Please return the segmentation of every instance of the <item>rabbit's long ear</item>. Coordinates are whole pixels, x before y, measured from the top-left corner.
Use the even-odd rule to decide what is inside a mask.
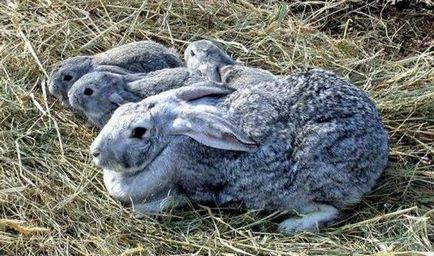
[[[206,73],[207,71],[208,79],[210,79],[212,81],[218,82],[222,82],[222,81],[219,69],[217,65],[209,65],[207,68]]]
[[[122,68],[118,66],[110,65],[99,65],[95,67],[95,71],[101,71],[108,72],[116,74],[124,75],[131,74],[131,73],[129,70]]]
[[[205,81],[203,82],[198,82],[191,86],[181,88],[176,90],[176,98],[181,99],[179,100],[189,101],[197,99],[208,96],[219,95],[226,95],[232,93],[234,90],[230,88],[224,87],[221,84],[210,81]]]
[[[214,148],[228,150],[249,152],[257,148],[257,144],[242,131],[223,118],[216,115],[200,111],[189,110],[185,111],[181,110],[175,119],[167,124],[169,133],[173,135],[185,135],[190,137],[204,145]]]
[[[124,76],[123,77],[124,82],[127,83],[133,82],[139,80],[146,78],[149,76],[149,73],[134,73],[132,74],[128,74]]]
[[[120,106],[121,105],[131,102],[137,102],[141,100],[141,98],[129,92],[123,91],[111,91],[108,97],[110,101],[111,102]]]

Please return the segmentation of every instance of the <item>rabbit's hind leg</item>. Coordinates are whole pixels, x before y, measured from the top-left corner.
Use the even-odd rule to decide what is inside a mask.
[[[337,218],[339,214],[339,210],[334,207],[330,205],[324,204],[316,204],[307,211],[300,217],[289,218],[280,223],[278,228],[280,232],[290,234],[298,233],[306,231],[311,232],[319,231],[317,230],[326,224],[331,222]]]

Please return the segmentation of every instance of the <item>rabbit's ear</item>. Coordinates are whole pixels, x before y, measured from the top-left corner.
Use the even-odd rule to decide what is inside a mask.
[[[176,97],[181,100],[188,101],[194,100],[197,99],[208,96],[217,95],[226,95],[232,93],[234,90],[230,88],[224,87],[220,84],[210,81],[204,81],[206,82],[201,82],[197,83],[192,86],[184,87],[177,90],[176,91]]]
[[[176,101],[174,102],[183,101],[190,101],[198,99],[204,97],[215,96],[219,96],[226,95],[231,93],[235,90],[228,87],[224,87],[222,84],[210,81],[204,81],[193,84],[189,86],[181,87],[177,89],[170,90],[151,96],[147,97],[143,102],[147,104],[151,103],[154,105],[158,103]]]
[[[131,93],[123,91],[112,91],[108,97],[110,101],[111,102],[120,106],[121,105],[131,102],[137,102],[141,100],[141,98]]]
[[[130,74],[123,76],[123,79],[125,83],[128,83],[143,79],[148,77],[149,76],[148,74],[150,73],[133,73],[135,74]]]
[[[109,97],[110,102],[114,103],[118,105],[122,105],[126,103],[127,103],[127,101],[123,99],[121,95],[119,93],[115,92],[114,92],[110,94]]]
[[[125,75],[130,74],[132,73],[128,70],[117,66],[111,65],[98,65],[97,67],[96,65],[95,71],[99,71],[108,72],[116,74]]]
[[[219,69],[216,65],[212,65],[214,66],[207,67],[208,77],[211,81],[220,82],[222,82],[221,77],[219,70]]]
[[[210,147],[219,149],[249,152],[257,148],[257,144],[243,132],[223,118],[216,115],[200,111],[194,111],[190,110],[188,111],[180,111],[180,113],[169,125],[168,129],[170,134],[177,135],[186,135],[203,144]]]

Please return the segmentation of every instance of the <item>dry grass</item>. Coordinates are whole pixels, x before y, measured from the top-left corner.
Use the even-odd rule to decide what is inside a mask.
[[[0,255],[76,255],[247,254],[285,255],[290,254],[358,254],[405,255],[418,252],[423,256],[434,250],[434,57],[433,12],[423,8],[424,4],[397,7],[376,1],[295,1],[285,4],[274,1],[262,1],[261,5],[246,0],[184,1],[89,1],[35,0],[0,3],[0,100]],[[391,138],[390,166],[385,172],[375,190],[353,209],[348,209],[346,219],[334,227],[317,234],[304,233],[293,237],[276,233],[275,216],[262,213],[215,209],[197,206],[186,212],[177,212],[154,219],[136,219],[130,212],[108,196],[102,183],[101,171],[94,167],[88,154],[88,146],[98,132],[85,127],[84,123],[47,95],[46,76],[52,64],[62,59],[79,54],[92,54],[126,42],[145,39],[152,39],[183,50],[189,40],[211,38],[222,44],[236,58],[250,65],[265,68],[282,75],[312,67],[320,67],[335,70],[369,92],[378,104]]]

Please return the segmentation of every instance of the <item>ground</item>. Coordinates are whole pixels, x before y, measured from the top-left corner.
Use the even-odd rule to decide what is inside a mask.
[[[171,255],[175,254],[278,255],[335,254],[426,255],[434,250],[434,41],[432,1],[258,1],[236,0],[130,1],[37,0],[33,1],[1,1],[0,6],[0,176],[0,255]],[[215,40],[235,58],[248,65],[267,69],[277,74],[288,74],[316,67],[334,70],[368,92],[377,104],[390,135],[390,163],[374,190],[359,204],[345,211],[344,219],[336,225],[316,233],[304,233],[292,236],[276,233],[278,214],[239,211],[235,209],[212,209],[197,204],[183,212],[178,211],[155,218],[138,219],[129,210],[108,196],[102,183],[101,171],[92,165],[88,147],[98,131],[85,126],[83,121],[64,108],[47,93],[46,78],[53,64],[65,58],[81,54],[93,54],[127,42],[151,39],[176,48],[181,54],[189,41],[203,38]]]

